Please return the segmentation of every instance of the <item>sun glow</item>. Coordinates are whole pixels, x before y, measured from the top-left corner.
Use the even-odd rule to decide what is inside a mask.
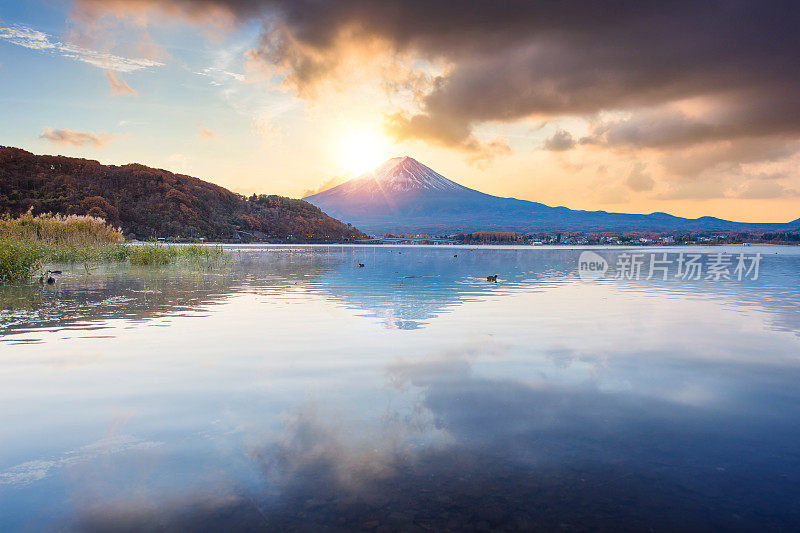
[[[368,130],[354,130],[345,135],[341,141],[339,149],[341,163],[345,171],[357,176],[374,168],[390,157],[388,141],[380,132]]]

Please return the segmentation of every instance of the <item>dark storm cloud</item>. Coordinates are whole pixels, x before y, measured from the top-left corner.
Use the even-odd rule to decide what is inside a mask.
[[[399,138],[418,137],[474,151],[473,125],[487,121],[510,121],[530,116],[567,115],[591,115],[602,110],[652,108],[673,101],[698,97],[718,99],[723,107],[708,120],[699,121],[680,116],[665,117],[648,124],[619,124],[604,131],[603,143],[626,143],[661,146],[746,136],[800,135],[800,41],[796,35],[800,22],[800,5],[790,1],[623,1],[610,3],[591,1],[514,1],[502,3],[454,1],[345,0],[321,2],[310,0],[210,0],[161,3],[154,0],[118,0],[102,4],[97,0],[79,0],[78,7],[121,11],[152,8],[198,20],[205,11],[223,11],[240,20],[263,17],[266,33],[253,58],[284,71],[299,94],[332,73],[346,47],[377,40],[396,53],[408,53],[418,58],[445,61],[451,66],[421,99],[419,114],[392,118],[391,131]]]
[[[664,153],[660,158],[660,163],[667,172],[678,177],[689,177],[698,175],[704,172],[715,171],[724,172],[728,174],[743,174],[742,165],[748,164],[782,160],[789,157],[800,149],[800,141],[795,139],[755,138],[736,139],[699,150],[689,147],[682,149],[677,149]]]
[[[596,144],[613,147],[656,148],[678,148],[699,143],[757,137],[792,138],[800,134],[800,96],[793,90],[782,93],[777,90],[771,92],[765,89],[764,93],[756,94],[751,91],[745,91],[732,97],[728,96],[715,103],[716,108],[693,117],[675,109],[663,108],[643,110],[626,119],[594,123],[588,137],[581,139],[583,144]]]
[[[798,197],[798,191],[786,187],[774,181],[764,180],[751,180],[737,196],[738,198],[757,199],[768,199],[788,197]]]

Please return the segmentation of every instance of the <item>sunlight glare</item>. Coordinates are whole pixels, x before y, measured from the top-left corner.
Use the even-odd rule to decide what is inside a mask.
[[[341,163],[346,171],[357,176],[373,169],[390,157],[388,153],[388,143],[385,137],[380,133],[368,130],[352,131],[342,139],[340,147]]]

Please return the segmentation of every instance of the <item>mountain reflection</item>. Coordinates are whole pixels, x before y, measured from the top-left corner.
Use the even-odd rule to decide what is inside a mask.
[[[333,299],[366,315],[378,318],[384,327],[392,329],[416,329],[425,325],[440,314],[467,301],[488,297],[493,294],[507,294],[528,283],[527,290],[542,290],[544,286],[534,287],[532,283],[562,279],[574,269],[571,254],[566,255],[562,252],[541,250],[533,256],[517,250],[406,247],[402,248],[357,248],[350,261],[342,260],[320,275],[321,291]],[[501,284],[487,283],[486,276],[498,274]],[[364,268],[352,268],[357,263],[365,264]]]
[[[309,296],[316,294],[379,321],[387,329],[416,329],[467,301],[512,294],[521,291],[541,291],[562,283],[579,283],[575,271],[580,250],[561,249],[498,249],[447,247],[385,247],[322,246],[316,247],[231,247],[232,264],[209,271],[177,267],[139,268],[124,265],[103,267],[90,275],[75,266],[54,287],[34,285],[0,287],[0,334],[34,330],[38,328],[88,327],[113,318],[137,320],[195,312],[227,300],[231,296],[245,291],[275,296],[300,291]],[[793,286],[796,255],[765,257],[760,280],[748,282],[665,281],[643,279],[616,282],[620,291],[637,290],[695,297],[731,298],[741,305],[761,308],[768,293],[775,328],[795,332],[800,331],[800,314],[795,312],[800,300]],[[613,264],[617,251],[597,250]],[[498,284],[486,282],[486,275],[498,274]],[[600,283],[615,283],[609,278]]]
[[[299,247],[295,248],[241,248],[232,250],[233,264],[210,271],[186,269],[180,267],[140,268],[125,266],[107,266],[87,275],[81,267],[73,267],[54,287],[34,285],[0,287],[0,330],[7,333],[35,328],[67,327],[71,324],[83,327],[112,318],[138,320],[188,312],[225,301],[231,295],[244,292],[271,294],[300,290],[317,293],[367,316],[378,318],[385,327],[393,329],[417,329],[446,310],[466,301],[496,292],[508,291],[523,283],[541,277],[566,276],[574,265],[564,261],[564,255],[552,252],[537,254],[535,261],[514,251],[463,249],[432,250],[425,248],[326,247]],[[503,286],[486,282],[486,275],[499,274]]]

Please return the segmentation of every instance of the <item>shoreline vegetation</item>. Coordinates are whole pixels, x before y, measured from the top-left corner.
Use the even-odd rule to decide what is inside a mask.
[[[370,243],[434,243],[438,241],[451,241],[466,245],[575,245],[584,246],[607,245],[637,246],[680,245],[734,245],[738,244],[781,245],[800,245],[800,227],[792,231],[742,232],[697,231],[693,232],[671,231],[660,232],[644,231],[609,232],[582,231],[546,232],[479,231],[470,233],[448,234],[387,234],[370,238]]]
[[[120,230],[111,226],[102,218],[83,215],[62,215],[44,214],[35,216],[30,212],[16,218],[6,216],[0,219],[0,284],[28,282],[38,273],[43,273],[48,265],[65,264],[82,264],[88,273],[95,266],[101,263],[121,263],[128,262],[132,265],[165,265],[176,263],[209,268],[228,261],[228,254],[218,245],[174,245],[158,243],[133,244],[126,242]]]

